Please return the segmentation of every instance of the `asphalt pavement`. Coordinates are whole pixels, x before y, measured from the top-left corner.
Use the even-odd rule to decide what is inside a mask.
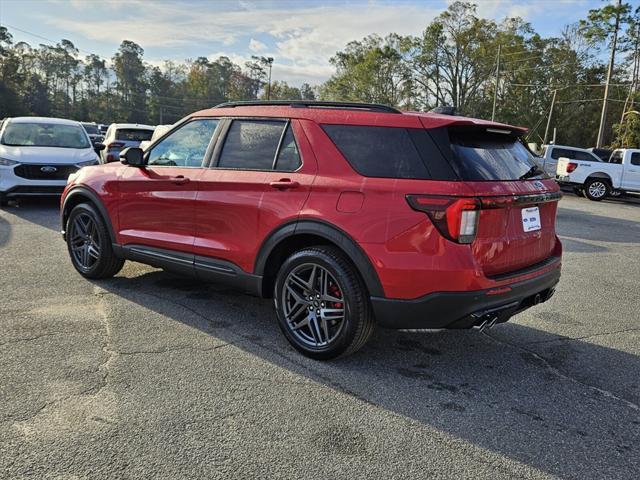
[[[250,478],[345,479],[440,478],[513,478],[640,479],[640,202],[607,201],[596,203],[569,194],[561,201],[557,226],[565,248],[563,278],[554,298],[488,331],[395,332],[381,329],[359,353],[337,361],[322,363],[306,359],[291,349],[278,329],[270,301],[254,298],[130,262],[114,280],[89,282],[74,271],[59,233],[57,201],[33,200],[0,210],[0,478],[94,479],[99,478],[209,479]]]

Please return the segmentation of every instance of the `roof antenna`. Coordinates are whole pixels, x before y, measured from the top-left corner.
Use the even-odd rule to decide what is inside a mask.
[[[445,115],[450,115],[454,116],[457,115],[455,106],[444,105],[442,106],[438,106],[430,110],[430,113],[433,113]]]

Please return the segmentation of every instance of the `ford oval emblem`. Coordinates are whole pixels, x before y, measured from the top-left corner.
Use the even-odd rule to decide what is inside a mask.
[[[540,189],[544,189],[545,188],[543,183],[539,181],[535,181],[533,184],[536,188]]]
[[[57,170],[57,168],[53,166],[44,166],[40,168],[41,172],[46,173],[55,173]]]

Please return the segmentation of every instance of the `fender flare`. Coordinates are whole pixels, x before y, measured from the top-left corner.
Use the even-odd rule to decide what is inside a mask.
[[[69,213],[68,210],[67,204],[71,198],[83,197],[91,201],[99,211],[106,225],[112,244],[116,244],[116,237],[110,217],[106,208],[97,193],[87,187],[81,186],[76,186],[67,192],[60,210],[60,217],[62,232],[64,233],[66,227],[65,223]]]
[[[377,273],[370,259],[361,247],[345,232],[331,224],[318,220],[299,220],[282,225],[272,232],[263,242],[258,252],[254,266],[254,274],[263,276],[267,261],[270,255],[283,240],[296,235],[310,234],[321,237],[333,243],[343,250],[354,264],[359,272],[371,296],[384,297],[384,292]]]
[[[584,182],[586,184],[587,181],[592,178],[596,178],[607,179],[613,187],[613,180],[610,175],[604,172],[595,172],[588,175]]]

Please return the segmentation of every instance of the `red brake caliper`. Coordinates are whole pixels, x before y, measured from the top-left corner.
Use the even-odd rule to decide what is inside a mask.
[[[329,286],[329,290],[332,296],[336,297],[337,298],[342,298],[342,295],[339,288],[334,284],[330,284]],[[332,302],[332,307],[335,308],[343,308],[343,303],[341,302]]]

